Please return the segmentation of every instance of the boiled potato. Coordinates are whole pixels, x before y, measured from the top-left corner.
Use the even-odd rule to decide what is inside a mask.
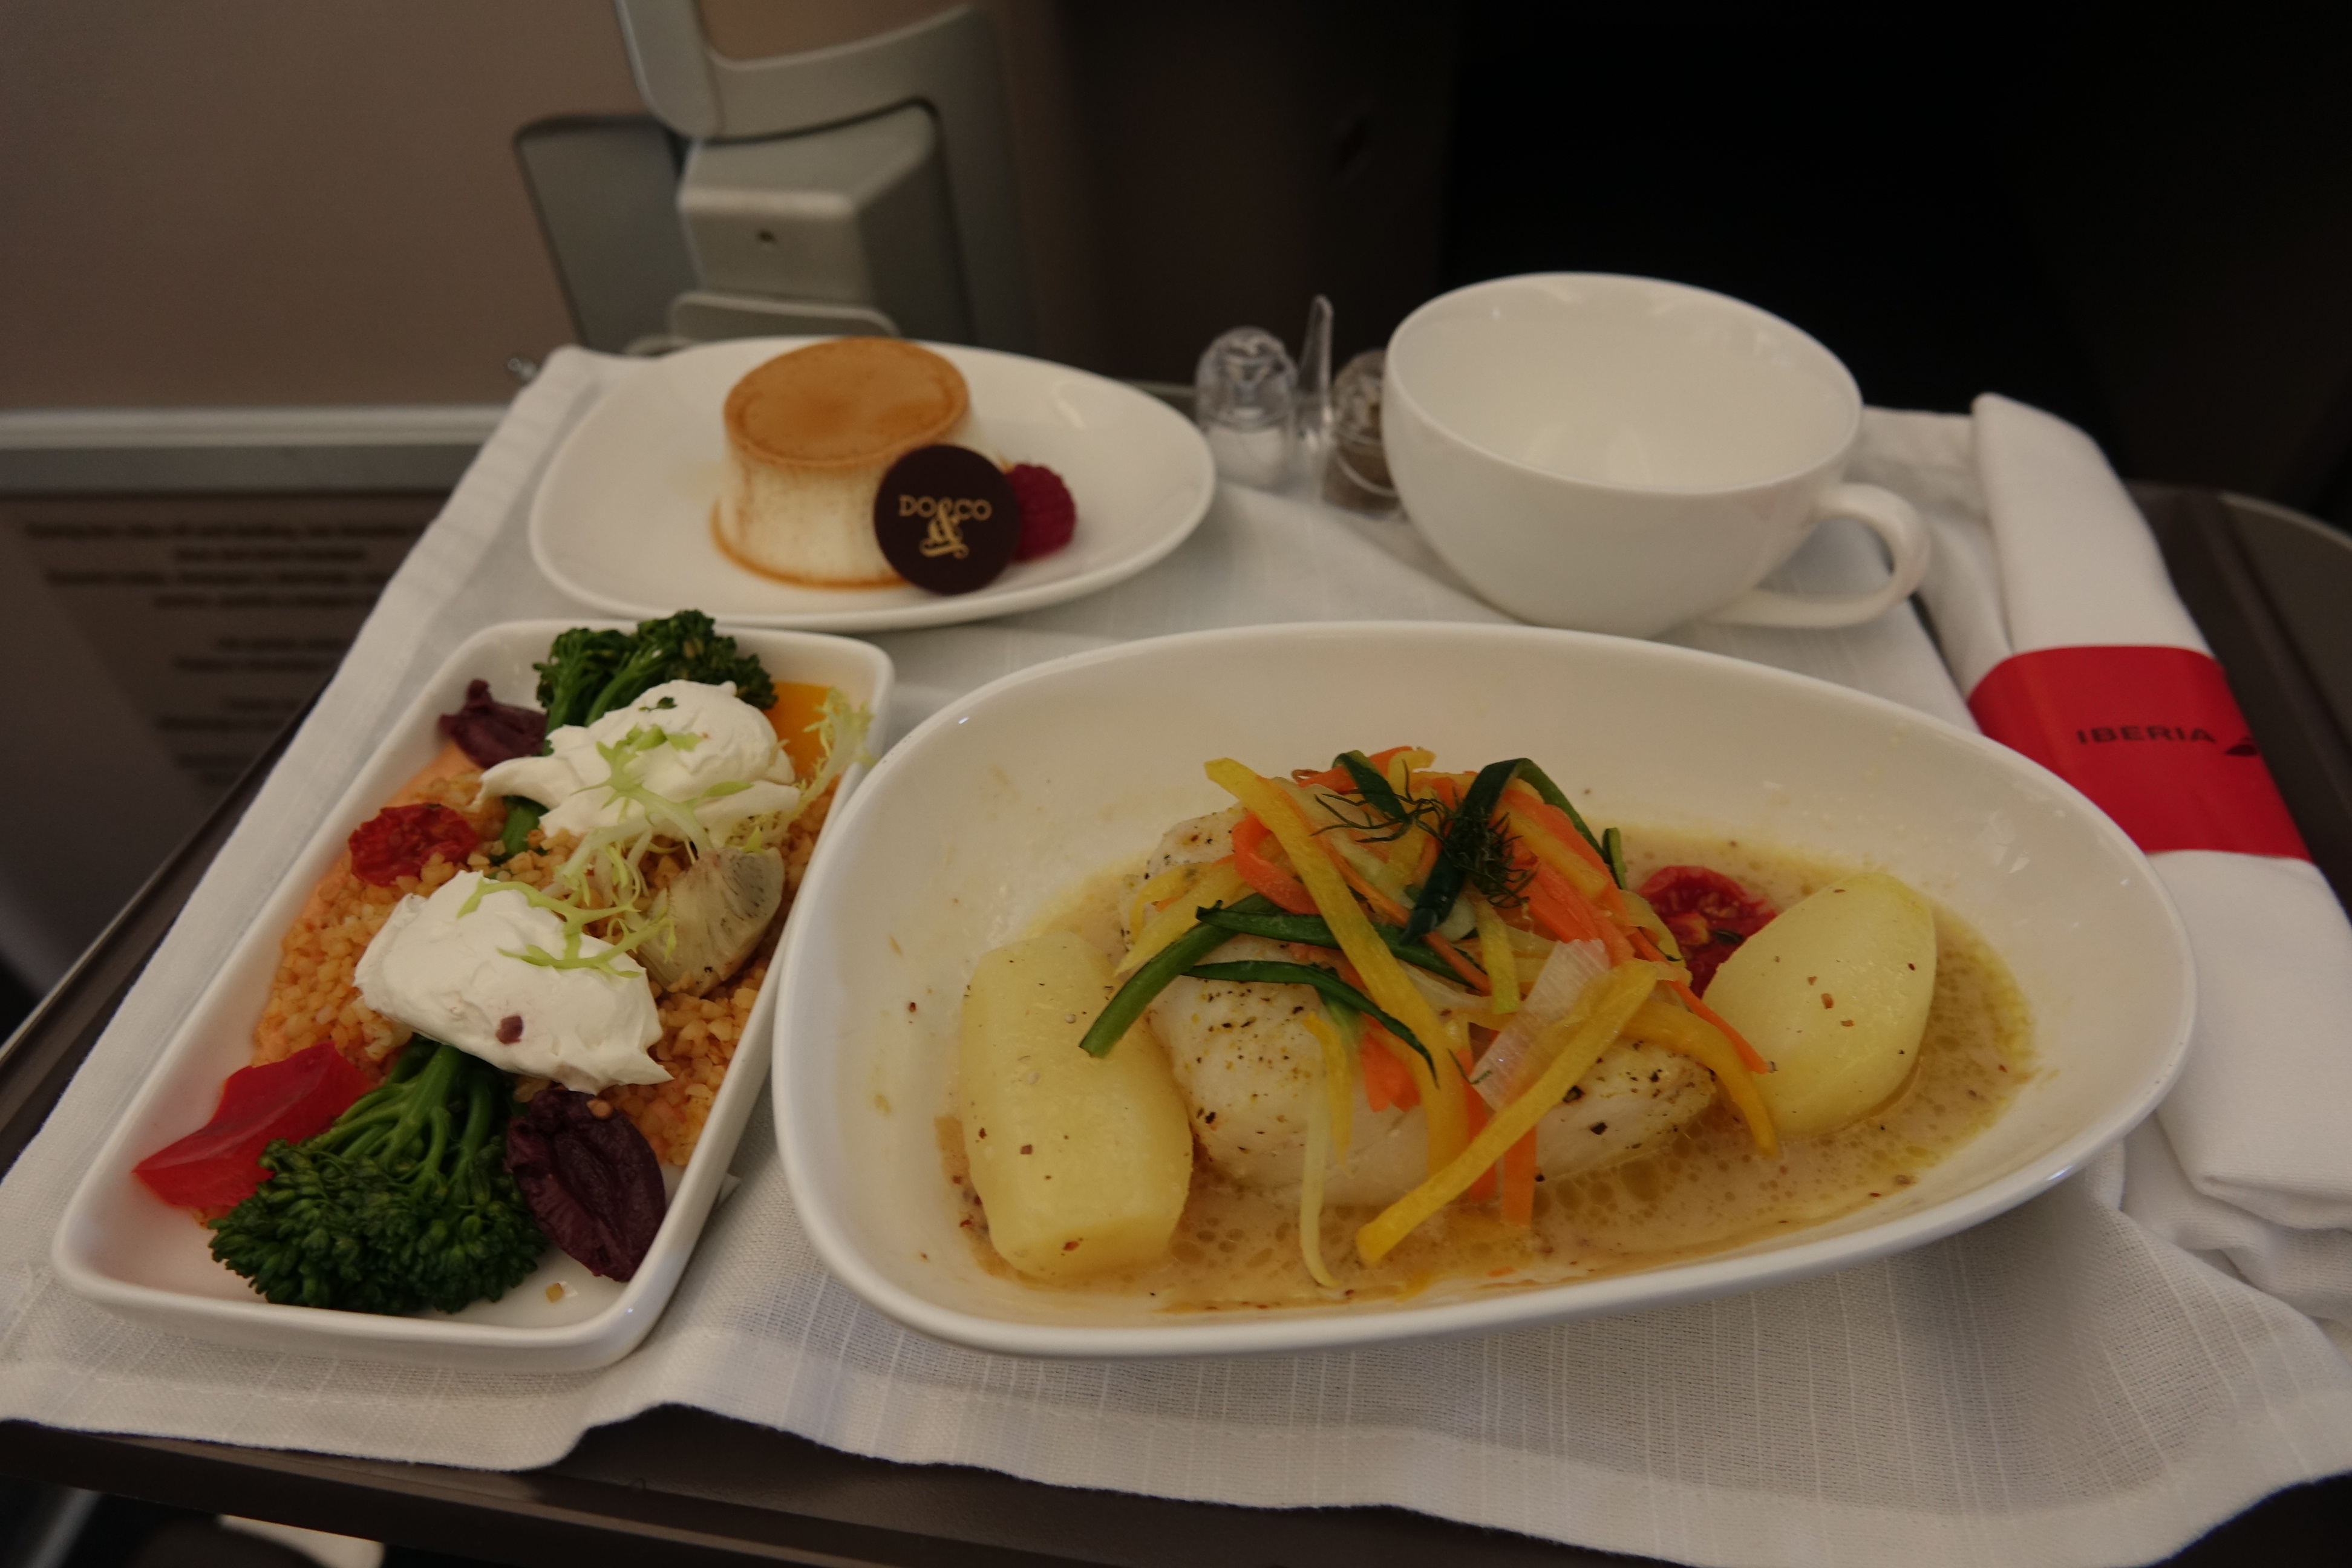
[[[1839,881],[1787,910],[1743,944],[1718,970],[1704,998],[1776,1068],[1756,1080],[1782,1136],[1802,1138],[1831,1131],[1874,1109],[1895,1094],[1916,1064],[1934,989],[1937,948],[1933,912],[1926,899],[1884,873],[1863,873]]]
[[[1165,1252],[1186,1199],[1192,1155],[1189,1121],[1164,1049],[1147,1025],[1139,1024],[1103,1058],[1086,1055],[1078,1042],[1114,989],[1109,960],[1078,935],[1058,932],[994,949],[980,959],[961,1015],[961,1063],[964,1145],[995,1248],[1016,1270],[1042,1278],[1072,1278],[1147,1259]]]

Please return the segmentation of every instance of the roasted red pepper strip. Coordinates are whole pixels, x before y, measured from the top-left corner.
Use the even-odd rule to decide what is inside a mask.
[[[320,1043],[274,1063],[238,1069],[225,1081],[217,1108],[207,1125],[142,1161],[133,1170],[165,1203],[207,1212],[232,1208],[252,1194],[267,1177],[258,1156],[273,1141],[302,1142],[324,1131],[369,1088],[366,1077],[331,1044]]]
[[[402,877],[415,877],[436,854],[453,866],[461,866],[480,842],[472,826],[463,815],[445,805],[425,804],[386,807],[353,832],[347,842],[354,875],[374,886],[394,887]]]

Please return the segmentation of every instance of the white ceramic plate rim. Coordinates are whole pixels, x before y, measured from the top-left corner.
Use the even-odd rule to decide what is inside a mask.
[[[196,1024],[232,979],[237,956],[256,943],[276,948],[283,930],[259,921],[245,933],[153,1062],[73,1194],[53,1238],[50,1259],[61,1280],[85,1298],[149,1321],[170,1321],[184,1332],[247,1343],[262,1331],[283,1334],[289,1348],[396,1355],[407,1363],[447,1352],[453,1365],[480,1366],[482,1352],[510,1352],[517,1369],[566,1369],[607,1363],[629,1351],[659,1317],[707,1219],[769,1060],[764,1048],[747,1062],[740,1051],[713,1103],[707,1128],[732,1124],[731,1132],[699,1142],[670,1200],[670,1212],[688,1223],[666,1223],[635,1277],[603,1311],[573,1322],[539,1330],[440,1317],[389,1316],[192,1295],[115,1278],[86,1264],[70,1240],[100,1205],[100,1186],[120,1181],[135,1157],[126,1142],[152,1103],[165,1091],[177,1060],[203,1045]],[[562,631],[582,625],[627,630],[628,624],[569,618],[502,623],[479,630],[457,647],[420,690],[290,862],[291,869],[268,898],[272,904],[309,868],[323,841],[341,841],[389,793],[373,775],[381,754],[434,721],[446,683],[477,665],[487,646],[534,638],[541,648]],[[812,634],[722,625],[722,630],[753,634],[764,662],[788,660],[791,647],[822,647],[831,656],[865,668],[877,731],[885,720],[895,673],[888,657],[869,644]],[[757,1005],[772,1014],[781,987],[780,966],[773,964]],[[844,773],[835,805],[848,802],[867,769],[857,764]],[[782,952],[800,906],[797,900],[778,948]],[[745,1037],[764,1043],[773,1037],[754,1026]]]
[[[1084,378],[1147,410],[1143,416],[1163,426],[1171,442],[1183,442],[1190,456],[1195,502],[1159,531],[1136,542],[1127,552],[1076,575],[1025,584],[1003,580],[969,594],[924,599],[916,603],[826,611],[767,613],[730,606],[723,618],[736,626],[838,632],[898,630],[956,624],[1035,609],[1090,595],[1133,576],[1167,556],[1198,528],[1215,495],[1214,460],[1198,429],[1170,405],[1134,387],[1072,367],[1016,354],[955,344],[923,343],[963,370],[975,362]],[[543,575],[571,595],[606,612],[639,618],[667,615],[672,608],[615,592],[560,565],[549,534],[561,524],[553,513],[565,499],[560,479],[575,452],[614,437],[620,422],[613,413],[617,387],[592,408],[560,446],[534,495],[527,531],[533,560]],[[804,336],[725,341],[677,351],[671,361],[715,352],[733,354],[752,344],[779,354],[824,339]],[[854,598],[861,590],[840,591]]]
[[[2088,829],[2140,872],[2166,921],[2183,988],[2174,1028],[2140,1089],[2028,1165],[1931,1207],[1872,1227],[1821,1239],[1497,1295],[1355,1314],[1276,1313],[1131,1327],[1019,1322],[960,1311],[908,1291],[869,1263],[812,1164],[803,1123],[831,1103],[815,1054],[832,1042],[793,1043],[779,1008],[779,1053],[772,1089],[784,1166],[803,1226],[827,1268],[884,1315],[936,1338],[992,1352],[1042,1358],[1132,1358],[1297,1352],[1489,1331],[1725,1296],[1869,1262],[1950,1236],[2052,1189],[2145,1119],[2171,1088],[2186,1058],[2196,1001],[2185,927],[2144,855],[2105,814],[2056,775],[1999,743],[1885,699],[1792,672],[1671,646],[1551,628],[1452,623],[1404,624],[1368,622],[1224,628],[1146,639],[1060,658],[1004,676],[939,710],[898,742],[876,773],[908,765],[927,736],[963,721],[1004,694],[1081,668],[1217,642],[1359,637],[1642,647],[1665,664],[1694,664],[1846,703],[1892,721],[1937,731],[2081,807]],[[854,835],[845,831],[822,839],[803,886],[822,900],[833,879],[829,868]],[[785,954],[781,995],[797,994],[804,945]],[[853,827],[879,792],[870,792],[844,815]]]

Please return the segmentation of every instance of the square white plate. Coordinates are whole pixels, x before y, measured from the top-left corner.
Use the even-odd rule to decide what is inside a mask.
[[[1953,1233],[2042,1192],[2141,1120],[2169,1087],[2185,1053],[2194,994],[2183,930],[2145,859],[2110,819],[2063,782],[2014,752],[1874,697],[1759,666],[1648,642],[1517,626],[1323,624],[1206,632],[1129,644],[1019,671],[939,711],[890,752],[821,843],[805,886],[826,917],[803,929],[782,963],[775,1100],[788,1176],[803,1222],[827,1267],[877,1309],[922,1331],[993,1352],[1058,1356],[1299,1352],[1425,1335],[1486,1331],[1720,1295],[1853,1265]],[[2031,1008],[2041,1069],[1993,1125],[1881,1203],[1782,1238],[1666,1267],[1506,1293],[1440,1289],[1404,1301],[1223,1314],[1155,1312],[1147,1300],[1023,1285],[982,1270],[961,1232],[933,1122],[948,1107],[961,995],[979,955],[1023,932],[1085,879],[1144,854],[1174,821],[1229,804],[1202,765],[1227,754],[1266,773],[1399,742],[1430,746],[1449,767],[1525,754],[1540,763],[1596,823],[1717,832],[1822,861],[1888,869],[1961,917],[2004,957]]]
[[[625,1356],[654,1324],[683,1272],[766,1073],[780,972],[772,965],[693,1155],[673,1191],[667,1214],[645,1261],[628,1283],[600,1279],[552,1246],[537,1271],[497,1302],[478,1302],[459,1314],[397,1317],[269,1304],[209,1256],[209,1231],[160,1199],[131,1173],[138,1160],[203,1125],[215,1107],[224,1078],[249,1062],[253,1027],[265,1004],[284,933],[354,828],[443,747],[436,716],[459,708],[469,679],[487,679],[498,700],[530,704],[537,678],[530,668],[562,630],[583,622],[551,620],[496,625],[466,640],[386,732],[387,740],[347,790],[163,1051],[141,1092],[106,1141],[73,1197],[53,1241],[52,1262],[68,1286],[113,1311],[183,1333],[266,1350],[449,1366],[542,1371],[593,1369]],[[888,657],[868,644],[828,636],[724,627],[779,680],[830,684],[873,711],[879,734],[894,676]],[[854,765],[842,775],[835,811],[849,800],[866,769]],[[787,932],[803,922],[803,897],[787,919]],[[547,1299],[551,1284],[565,1287],[561,1301]]]

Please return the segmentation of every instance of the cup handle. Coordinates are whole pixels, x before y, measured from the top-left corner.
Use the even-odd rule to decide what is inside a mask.
[[[1930,536],[1914,508],[1901,497],[1875,486],[1840,483],[1825,491],[1814,507],[1815,522],[1837,516],[1854,519],[1871,529],[1886,544],[1892,565],[1890,580],[1874,592],[1856,595],[1796,595],[1759,588],[1747,591],[1705,618],[1728,624],[1810,628],[1843,627],[1873,619],[1914,593],[1929,563]]]

